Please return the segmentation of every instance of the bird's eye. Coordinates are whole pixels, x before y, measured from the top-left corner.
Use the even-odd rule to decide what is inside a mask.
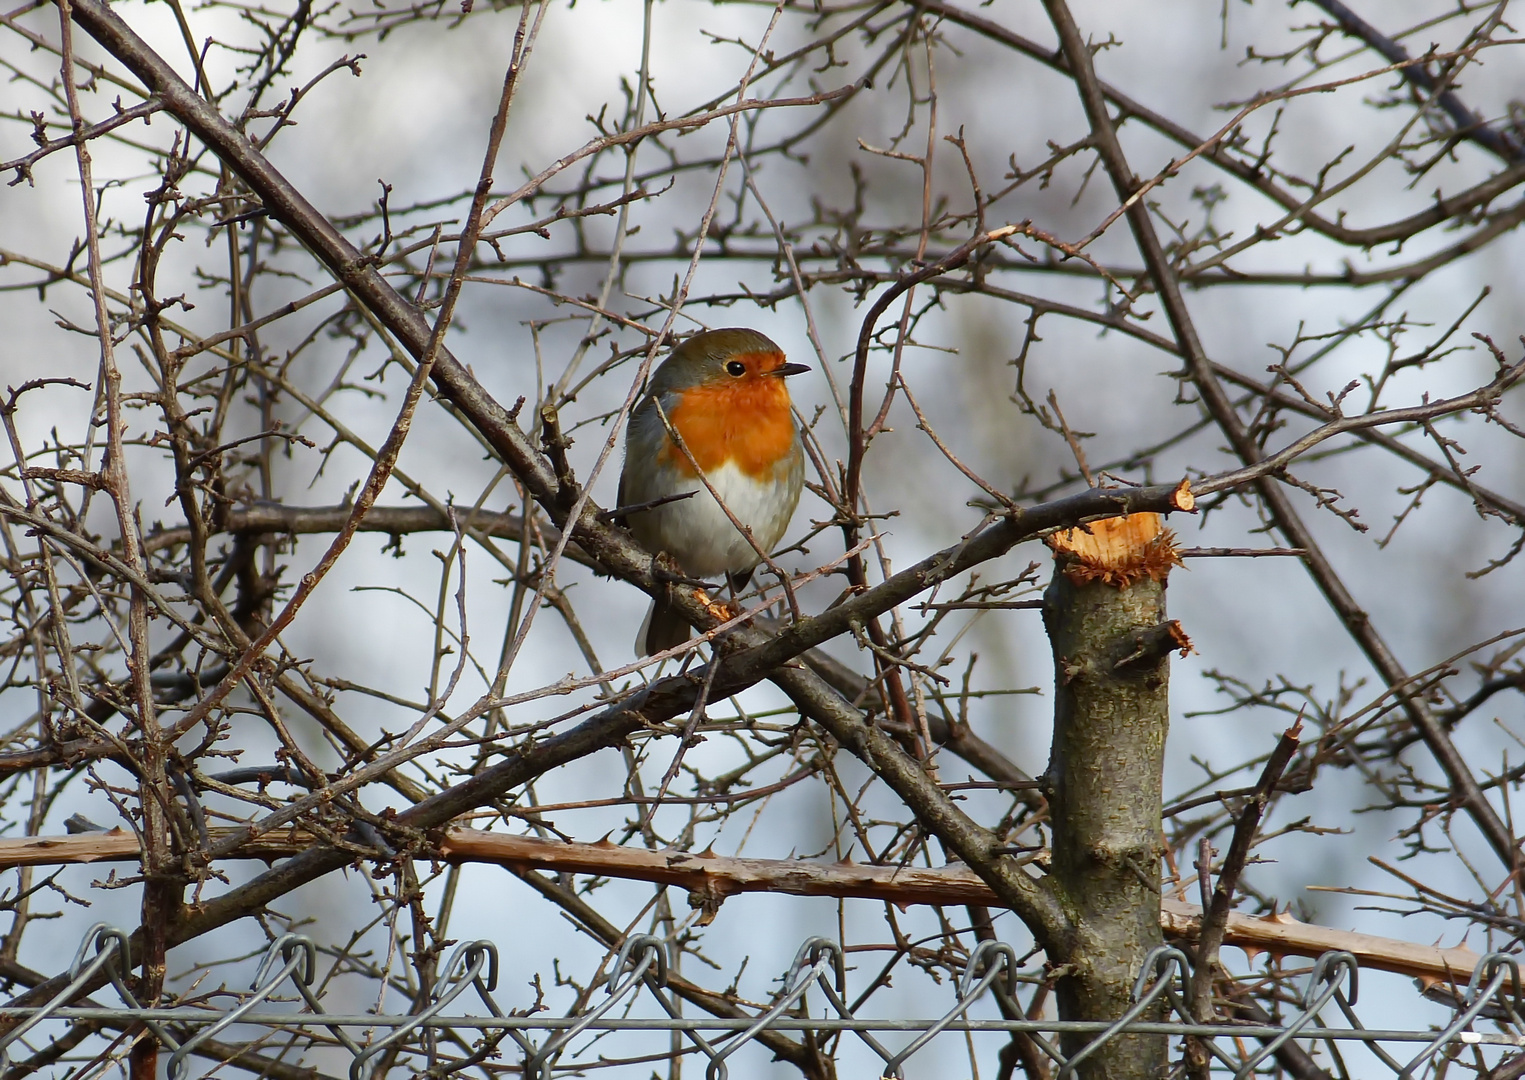
[[[740,361],[734,360],[727,363],[726,369],[729,374],[736,377],[742,376],[747,370],[745,364]]]

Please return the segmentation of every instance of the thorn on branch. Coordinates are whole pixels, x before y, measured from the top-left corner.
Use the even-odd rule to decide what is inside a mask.
[[[1181,658],[1196,650],[1178,620],[1170,620],[1145,629],[1132,631],[1119,641],[1119,650],[1125,654],[1112,664],[1112,671],[1120,673],[1135,667],[1149,669],[1173,651],[1179,650]]]
[[[574,497],[577,487],[573,472],[566,456],[566,451],[572,444],[572,440],[562,432],[559,422],[559,415],[554,405],[547,403],[539,409],[542,428],[541,442],[552,465],[558,484],[560,499],[567,500]]]

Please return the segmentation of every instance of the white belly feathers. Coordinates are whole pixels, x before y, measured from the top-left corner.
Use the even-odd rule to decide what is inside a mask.
[[[647,550],[668,552],[675,557],[687,573],[700,578],[713,578],[724,572],[750,569],[760,561],[758,554],[735,527],[697,476],[681,481],[678,491],[696,491],[692,497],[632,515],[629,527]],[[797,500],[785,484],[762,484],[746,475],[732,461],[707,471],[705,476],[736,518],[751,529],[755,541],[765,551],[771,551],[787,528]]]

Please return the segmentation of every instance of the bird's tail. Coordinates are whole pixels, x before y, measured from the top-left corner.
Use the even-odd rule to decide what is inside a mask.
[[[688,641],[691,635],[691,626],[664,598],[656,598],[638,634],[636,648],[643,655],[653,655],[677,647]]]

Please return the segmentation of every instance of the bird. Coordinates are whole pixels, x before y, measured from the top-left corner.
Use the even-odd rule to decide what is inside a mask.
[[[780,541],[792,519],[804,481],[804,453],[785,379],[810,370],[806,365],[788,362],[782,350],[765,335],[747,328],[723,328],[696,333],[677,345],[653,373],[648,387],[630,417],[617,499],[627,527],[642,547],[654,554],[666,553],[684,574],[702,580],[725,574],[733,590],[744,588],[760,558]],[[690,638],[690,625],[663,597],[656,598],[635,644],[640,655],[651,655],[679,646]],[[705,480],[736,519],[750,530],[755,547],[729,518],[705,485]],[[645,504],[691,491],[691,496],[649,507]],[[688,455],[671,438],[669,427],[680,436]]]

